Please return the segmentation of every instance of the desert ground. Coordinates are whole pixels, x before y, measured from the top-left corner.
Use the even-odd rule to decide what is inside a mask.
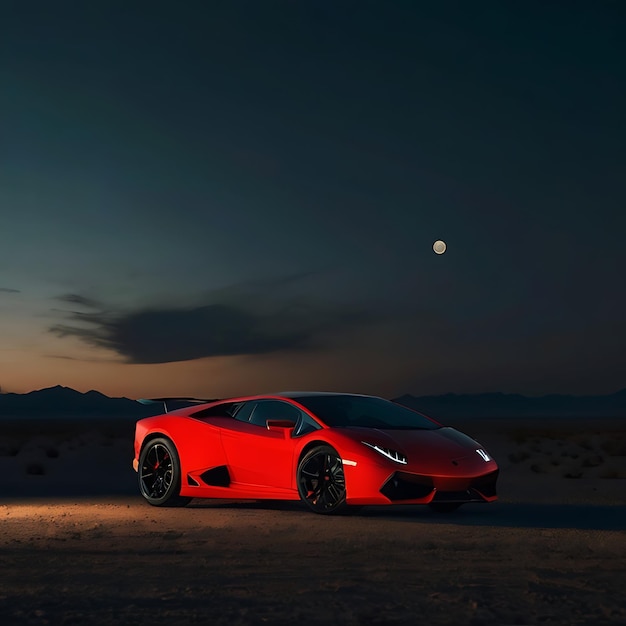
[[[132,461],[132,423],[3,422],[0,432],[0,618],[2,624],[328,624],[363,625],[375,624],[564,625],[626,624],[626,419],[552,420],[531,419],[448,422],[480,441],[500,463],[499,502],[488,505],[471,504],[445,516],[417,506],[365,507],[351,516],[325,517],[309,513],[298,503],[195,500],[183,509],[150,508],[138,495]]]

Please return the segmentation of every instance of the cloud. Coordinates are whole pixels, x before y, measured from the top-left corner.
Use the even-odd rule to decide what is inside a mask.
[[[21,291],[16,289],[0,287],[0,292],[3,293],[21,293]]]
[[[267,298],[262,302],[252,298],[247,304],[240,297],[234,302],[211,302],[200,306],[184,308],[154,308],[123,312],[88,313],[70,312],[66,315],[69,323],[52,325],[48,330],[61,337],[75,337],[92,346],[114,351],[130,363],[143,364],[173,362],[220,356],[268,354],[283,351],[305,351],[321,346],[329,333],[345,331],[350,327],[367,323],[373,319],[373,314],[362,311],[323,307],[302,298],[291,300]]]
[[[120,361],[118,359],[110,358],[93,358],[75,357],[67,355],[53,354],[44,354],[43,356],[47,358],[74,361],[84,362],[103,363],[117,363]]]
[[[55,299],[61,301],[72,304],[76,304],[90,308],[98,308],[102,305],[98,301],[76,294],[69,293],[54,297]]]

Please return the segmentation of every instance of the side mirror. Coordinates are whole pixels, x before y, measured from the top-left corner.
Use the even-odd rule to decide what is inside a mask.
[[[282,432],[285,436],[289,436],[291,431],[295,428],[295,422],[290,420],[278,419],[268,419],[266,422],[267,430],[275,432]]]

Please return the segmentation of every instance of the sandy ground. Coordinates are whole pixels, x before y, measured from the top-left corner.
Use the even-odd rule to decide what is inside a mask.
[[[0,623],[5,624],[354,624],[468,624],[477,625],[626,624],[626,425],[620,420],[577,422],[471,422],[457,426],[481,441],[501,464],[500,502],[490,505],[468,505],[451,515],[434,514],[426,507],[364,507],[356,516],[324,518],[305,511],[299,503],[194,501],[184,509],[158,509],[145,504],[136,493],[135,476],[130,467],[132,449],[126,428],[85,432],[48,426],[37,431],[4,426],[0,440]]]

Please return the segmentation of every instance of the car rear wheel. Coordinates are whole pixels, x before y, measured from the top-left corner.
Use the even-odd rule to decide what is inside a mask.
[[[297,471],[297,481],[300,498],[312,511],[322,514],[335,514],[347,511],[345,477],[341,459],[336,451],[328,445],[320,445],[308,451],[300,461]]]
[[[183,506],[190,502],[191,498],[180,496],[181,477],[180,464],[175,445],[167,438],[155,438],[145,445],[140,455],[138,470],[138,478],[141,495],[153,506]]]

